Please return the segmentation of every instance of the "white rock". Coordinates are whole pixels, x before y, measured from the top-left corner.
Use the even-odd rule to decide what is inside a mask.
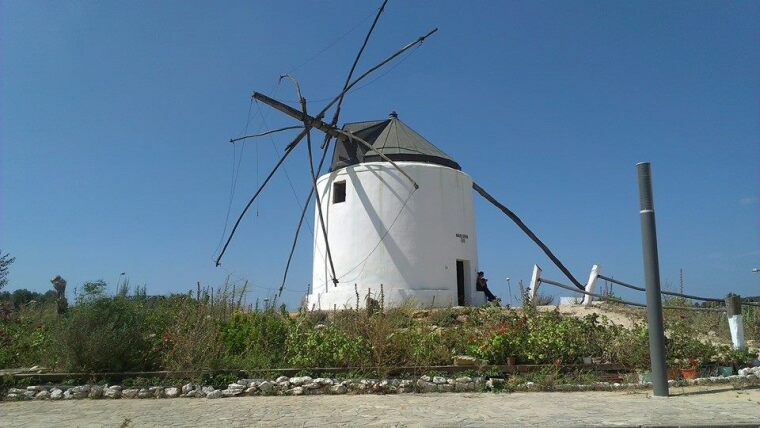
[[[111,385],[110,387],[109,385],[107,389],[109,389],[121,391],[123,388],[122,386],[118,385]]]
[[[215,399],[220,398],[224,395],[223,394],[221,390],[214,390],[211,392],[206,394],[206,398],[211,399]]]
[[[296,386],[300,386],[306,383],[312,382],[312,378],[308,376],[301,376],[299,377],[294,377],[290,378],[290,383]]]
[[[231,389],[229,388],[221,391],[223,396],[226,397],[231,397],[236,396],[242,393],[244,389]]]
[[[35,400],[45,400],[50,398],[50,393],[46,390],[42,390],[38,392],[37,392],[35,396],[34,397]]]
[[[456,391],[471,391],[475,390],[475,385],[473,382],[465,383],[461,383],[457,382],[454,386]]]
[[[180,391],[178,388],[174,387],[169,387],[164,390],[165,394],[167,398],[175,398],[180,395]]]
[[[258,389],[257,387],[250,387],[246,389],[245,389],[244,393],[247,395],[254,395],[255,393]]]
[[[8,391],[9,394],[13,394],[22,395],[26,392],[26,389],[14,388],[10,388]]]
[[[436,391],[436,384],[431,382],[425,381],[421,379],[417,381],[417,386],[420,390],[422,392],[432,392]]]
[[[313,383],[320,385],[332,385],[333,383],[333,381],[331,379],[327,378],[317,378],[313,380]]]
[[[109,388],[104,391],[104,396],[107,398],[113,399],[117,399],[121,397],[121,390],[113,388]]]
[[[262,392],[262,393],[267,394],[271,393],[274,389],[275,385],[274,383],[267,381],[263,381],[265,382],[260,383],[258,387]]]
[[[341,384],[337,384],[339,385],[332,385],[329,390],[331,394],[345,394],[347,391],[347,387]]]
[[[26,390],[28,391],[32,391],[37,392],[44,390],[44,388],[40,386],[38,386],[34,385],[36,386],[27,386]]]
[[[295,387],[287,391],[292,395],[303,395],[304,393],[304,389],[301,387]]]
[[[444,384],[437,384],[437,391],[442,392],[452,392],[454,389],[454,385],[450,384],[448,382]]]
[[[182,394],[187,394],[191,391],[195,389],[192,383],[188,383],[182,386]]]
[[[425,382],[430,382],[432,380],[430,376],[424,375],[419,378],[419,379]]]
[[[137,389],[129,388],[131,389],[124,389],[122,392],[122,396],[125,398],[136,398],[141,390]]]
[[[63,397],[66,401],[67,400],[73,399],[73,395],[71,391],[72,390],[66,390],[65,392],[64,390]]]
[[[202,392],[206,394],[208,394],[215,391],[215,388],[211,386],[203,386],[201,389]]]
[[[98,385],[93,385],[90,389],[89,393],[89,397],[93,399],[98,399],[103,397],[104,389],[104,388]]]
[[[274,381],[277,383],[288,382],[289,380],[290,379],[286,376],[280,376]]]
[[[9,393],[5,396],[5,400],[8,401],[15,401],[21,399],[22,395],[14,393]]]
[[[459,377],[455,379],[455,382],[458,383],[469,383],[473,381],[474,380],[470,377],[464,376],[463,377]]]
[[[55,389],[51,390],[50,398],[53,400],[59,400],[63,398],[63,394],[64,394],[62,390],[58,388],[53,388]]]
[[[141,399],[150,398],[154,398],[155,396],[155,392],[145,388],[141,388],[143,389],[140,389],[137,395],[137,397]]]

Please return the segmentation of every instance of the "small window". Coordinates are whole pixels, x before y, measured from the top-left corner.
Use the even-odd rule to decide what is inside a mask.
[[[333,184],[332,200],[333,204],[345,202],[346,198],[346,181],[340,181]]]

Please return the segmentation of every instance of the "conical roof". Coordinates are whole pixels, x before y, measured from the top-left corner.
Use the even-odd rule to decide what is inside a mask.
[[[334,152],[331,171],[360,163],[385,161],[378,155],[378,151],[394,161],[408,161],[438,164],[460,170],[460,165],[446,154],[400,120],[394,111],[388,119],[372,121],[349,123],[344,125],[343,129],[359,137],[371,144],[373,149],[369,149],[364,145],[346,138],[338,141]]]

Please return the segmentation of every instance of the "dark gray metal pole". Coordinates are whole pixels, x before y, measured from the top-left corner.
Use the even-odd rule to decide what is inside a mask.
[[[669,396],[665,350],[665,340],[663,322],[657,242],[650,163],[643,162],[637,164],[642,239],[643,259],[646,283],[647,311],[652,378],[655,396]]]

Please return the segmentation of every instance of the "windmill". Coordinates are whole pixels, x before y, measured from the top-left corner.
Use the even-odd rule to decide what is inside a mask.
[[[514,213],[500,203],[462,171],[458,163],[400,120],[394,111],[387,119],[337,126],[343,101],[347,93],[364,79],[410,49],[421,44],[438,30],[432,30],[406,45],[357,77],[353,78],[358,62],[387,3],[385,0],[380,7],[356,56],[341,91],[315,115],[309,114],[299,83],[292,75],[282,75],[280,80],[288,80],[294,85],[300,105],[296,108],[258,92],[251,95],[254,99],[296,120],[298,124],[230,140],[234,142],[288,130],[301,130],[250,199],[235,223],[216,261],[218,266],[245,214],[289,155],[305,140],[311,188],[303,207],[278,294],[282,294],[298,238],[311,198],[315,200],[314,261],[312,284],[307,301],[311,307],[341,308],[361,304],[358,293],[371,297],[371,290],[380,291],[391,305],[411,297],[427,305],[478,304],[485,302],[485,296],[474,288],[477,268],[477,250],[471,188],[513,219],[579,289],[584,288],[552,253]],[[316,167],[312,131],[324,133],[319,161]],[[320,176],[332,141],[335,141],[330,171]],[[332,119],[325,122],[325,115],[334,108]]]

